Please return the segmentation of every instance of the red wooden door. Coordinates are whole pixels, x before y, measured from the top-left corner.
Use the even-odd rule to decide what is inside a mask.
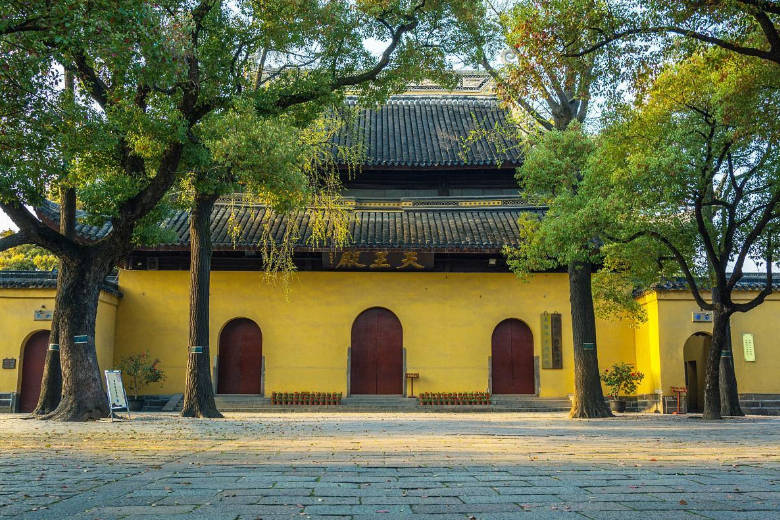
[[[379,308],[371,308],[361,313],[353,324],[351,342],[350,392],[354,394],[402,394],[403,358],[402,327],[397,317],[387,309]]]
[[[218,394],[261,394],[262,344],[262,337],[260,327],[250,319],[240,318],[231,321],[224,327],[220,335],[219,346],[218,371]]]
[[[41,388],[41,383],[46,354],[48,349],[49,337],[49,331],[40,331],[33,334],[28,340],[24,349],[22,364],[22,379],[19,412],[30,412],[34,410],[37,404]]]
[[[534,374],[533,343],[532,334],[528,326],[520,320],[508,319],[501,322],[494,330],[492,338],[492,391],[496,394],[531,394],[535,393]]]

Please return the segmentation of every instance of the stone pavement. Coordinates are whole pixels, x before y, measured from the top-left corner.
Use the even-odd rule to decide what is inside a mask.
[[[293,414],[229,414],[225,420],[186,420],[171,414],[137,414],[132,421],[77,424],[47,423],[0,415],[0,518],[39,519],[259,519],[442,520],[567,519],[664,520],[668,519],[757,520],[780,519],[780,418],[753,417],[710,422],[685,417],[630,414],[612,420],[573,421],[560,414],[457,413]]]

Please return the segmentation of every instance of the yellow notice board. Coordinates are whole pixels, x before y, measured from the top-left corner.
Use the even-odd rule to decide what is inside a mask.
[[[547,369],[562,369],[562,332],[561,315],[558,313],[552,313],[544,312],[541,316],[541,324],[542,368]]]
[[[745,333],[743,336],[743,347],[744,357],[745,361],[751,362],[755,362],[755,350],[753,334]]]

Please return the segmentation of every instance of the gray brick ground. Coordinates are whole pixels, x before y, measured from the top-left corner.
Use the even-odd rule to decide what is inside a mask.
[[[631,415],[603,421],[570,421],[561,414],[229,414],[225,420],[189,421],[170,414],[141,414],[131,422],[65,425],[0,416],[0,518],[91,520],[206,519],[321,520],[649,520],[780,520],[780,418],[749,418],[710,423],[658,415]]]

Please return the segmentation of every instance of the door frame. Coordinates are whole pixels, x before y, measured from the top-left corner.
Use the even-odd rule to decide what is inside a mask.
[[[217,336],[216,352],[212,353],[213,357],[212,372],[212,384],[214,395],[252,395],[265,397],[265,372],[266,366],[263,329],[258,321],[248,316],[243,315],[233,317],[226,320],[222,325]],[[240,319],[249,320],[257,326],[260,332],[260,347],[261,351],[260,368],[259,394],[222,394],[218,393],[219,385],[220,345],[221,335],[229,323]]]
[[[17,364],[17,381],[16,398],[13,404],[13,411],[16,412],[21,405],[22,397],[22,390],[24,370],[24,357],[29,341],[37,334],[44,332],[51,334],[51,330],[43,328],[41,329],[37,329],[27,334],[21,343],[19,351],[19,360]],[[50,338],[47,344],[47,351],[48,349],[48,343],[51,343]],[[44,370],[45,368],[45,356],[44,358]]]
[[[400,378],[401,378],[401,395],[405,398],[407,394],[406,383],[407,357],[407,350],[405,346],[405,340],[403,324],[397,314],[387,307],[380,305],[371,305],[360,310],[355,316],[350,325],[349,332],[350,343],[346,352],[347,357],[346,370],[346,396],[349,397],[353,395],[352,390],[352,364],[353,356],[352,335],[355,324],[360,316],[366,312],[373,309],[380,309],[388,312],[397,320],[401,333],[401,350],[402,362]],[[356,395],[397,395],[395,394],[353,394]]]
[[[518,321],[524,325],[529,331],[531,338],[531,358],[533,374],[532,385],[533,383],[533,392],[525,394],[516,394],[518,395],[539,396],[540,392],[540,359],[536,352],[536,339],[533,330],[526,320],[512,316],[500,320],[491,330],[490,335],[490,346],[488,358],[488,376],[487,387],[490,394],[494,394],[493,353],[493,337],[498,326],[507,321],[512,320]],[[515,395],[513,394],[497,394],[500,395]]]

